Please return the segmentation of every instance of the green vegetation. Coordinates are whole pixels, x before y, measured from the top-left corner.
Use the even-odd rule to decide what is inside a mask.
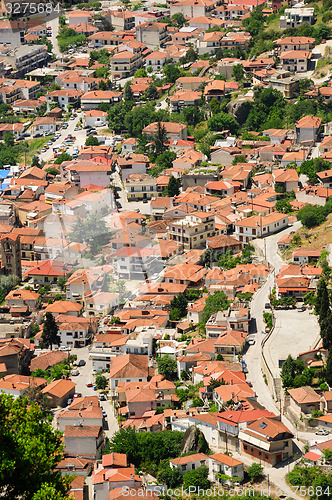
[[[263,312],[263,319],[266,324],[266,326],[270,329],[272,328],[273,320],[273,314],[269,312]]]
[[[91,136],[87,138],[85,142],[85,146],[97,146],[99,145],[99,141],[98,141],[97,137],[93,136]]]
[[[160,461],[180,456],[181,445],[184,433],[177,431],[166,431],[153,433],[143,432],[136,432],[132,427],[125,429],[121,429],[113,435],[108,444],[108,450],[104,450],[107,454],[108,452],[127,453],[128,463],[134,464],[138,469],[148,471],[154,475],[157,471]]]
[[[49,383],[53,380],[58,380],[69,375],[70,371],[70,365],[68,361],[69,360],[64,360],[64,361],[46,370],[38,369],[30,375],[34,376],[32,377],[36,377],[45,378]]]
[[[157,478],[158,484],[166,484],[168,488],[174,488],[180,485],[183,481],[181,472],[179,468],[175,467],[176,468],[171,468],[169,463],[169,459],[161,460],[158,470]]]
[[[311,385],[313,379],[314,373],[313,369],[307,368],[303,360],[299,359],[294,360],[290,354],[285,361],[282,366],[281,372],[281,376],[282,382],[284,388],[290,388],[301,387],[307,385]]]
[[[62,476],[60,472],[55,471],[55,467],[63,458],[63,445],[60,432],[52,427],[51,423],[52,417],[45,417],[41,409],[26,398],[19,398],[15,400],[11,395],[0,394],[0,487],[1,497],[5,500],[13,500],[24,499],[41,500],[46,498],[50,500],[66,500],[70,482],[69,476]]]
[[[90,246],[90,251],[94,256],[101,251],[102,246],[109,242],[110,234],[106,227],[105,221],[96,213],[92,213],[85,221],[79,217],[74,223],[71,228],[71,232],[69,234],[69,240],[80,243],[85,243]]]
[[[44,322],[42,334],[42,339],[43,345],[47,348],[51,348],[52,350],[53,345],[60,345],[60,337],[58,334],[58,327],[54,317],[51,312],[46,312]]]
[[[184,473],[183,478],[183,486],[185,490],[188,490],[191,485],[197,488],[201,488],[203,490],[208,490],[210,486],[210,482],[208,479],[208,469],[206,466],[202,466],[195,470],[190,470]]]
[[[0,276],[0,304],[2,304],[5,300],[6,295],[16,286],[19,280],[17,276],[13,275],[4,275]]]
[[[164,196],[173,197],[179,195],[180,191],[181,181],[173,176],[171,176],[167,187],[163,193]]]
[[[329,170],[332,164],[328,161],[320,158],[316,158],[309,160],[305,161],[301,164],[299,168],[299,172],[307,176],[310,182],[314,184],[318,182],[318,180],[317,173],[325,170]]]
[[[170,321],[179,321],[182,317],[186,316],[187,312],[188,301],[186,298],[184,294],[180,293],[172,299],[170,305],[170,313],[169,317]]]
[[[165,376],[165,378],[170,380],[175,377],[177,368],[177,364],[176,360],[167,355],[164,356],[157,359],[158,369],[158,373]]]
[[[86,43],[86,36],[82,34],[78,34],[73,28],[63,27],[57,37],[59,49],[62,52],[66,52],[69,48],[81,46]]]
[[[204,326],[209,319],[211,315],[216,313],[222,310],[227,310],[229,306],[229,302],[226,294],[222,291],[215,291],[212,295],[208,295],[203,312],[202,319],[202,326]]]
[[[318,498],[321,500],[328,500],[331,498],[332,478],[332,473],[325,474],[320,467],[300,465],[295,465],[292,471],[287,474],[287,479],[290,484],[306,490],[306,491],[310,492],[310,497],[314,499]]]
[[[263,466],[257,463],[253,463],[247,470],[247,473],[252,483],[253,483],[259,480],[263,474]]]
[[[103,375],[97,375],[95,380],[95,384],[98,390],[104,390],[107,388],[108,382],[107,378]]]

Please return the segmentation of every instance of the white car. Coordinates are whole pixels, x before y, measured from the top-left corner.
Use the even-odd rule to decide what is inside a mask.
[[[70,351],[71,350],[70,347],[64,346],[60,346],[59,350],[62,351]]]
[[[255,344],[255,340],[253,339],[249,339],[248,342],[249,345],[254,345]]]

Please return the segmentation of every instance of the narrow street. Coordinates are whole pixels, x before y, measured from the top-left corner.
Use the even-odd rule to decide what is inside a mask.
[[[59,147],[63,142],[66,137],[70,134],[77,138],[73,144],[80,150],[81,146],[84,145],[86,138],[86,130],[82,129],[77,131],[74,130],[82,114],[78,112],[78,116],[73,120],[68,120],[68,129],[62,129],[59,131],[61,134],[59,138],[49,148],[45,153],[41,153],[38,155],[40,159],[46,162],[46,163],[53,158],[53,148],[57,146]],[[71,155],[73,147],[71,146],[68,151]]]
[[[264,380],[261,365],[261,343],[265,336],[265,324],[263,320],[263,313],[265,309],[265,305],[269,300],[269,295],[274,285],[275,275],[285,263],[277,252],[277,242],[283,234],[288,234],[298,229],[301,224],[296,221],[294,225],[274,235],[269,236],[264,239],[259,239],[252,242],[255,247],[266,259],[272,269],[268,279],[255,295],[251,304],[251,315],[254,320],[253,332],[255,335],[256,341],[254,345],[250,346],[244,357],[248,368],[247,380],[250,380],[257,395],[258,402],[270,411],[278,415],[280,414],[280,409],[273,398],[269,389]],[[269,475],[270,480],[283,491],[285,495],[298,499],[302,497],[295,494],[291,488],[285,483],[285,475],[295,466],[295,461],[283,463],[275,468],[264,467],[264,473]],[[314,433],[298,433],[297,430],[289,420],[282,414],[282,421],[294,434],[295,438],[314,438]],[[286,348],[285,343],[285,339],[278,336],[278,330],[273,339],[274,346],[281,349]],[[269,348],[270,338],[266,343],[265,349]],[[240,459],[244,460],[242,454]],[[298,441],[294,440],[297,445]]]

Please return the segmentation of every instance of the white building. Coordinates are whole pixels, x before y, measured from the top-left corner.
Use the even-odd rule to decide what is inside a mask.
[[[85,124],[86,126],[95,127],[107,126],[107,113],[99,110],[90,110],[85,112]]]

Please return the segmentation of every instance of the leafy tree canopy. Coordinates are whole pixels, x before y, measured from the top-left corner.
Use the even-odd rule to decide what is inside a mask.
[[[65,500],[69,487],[69,480],[54,469],[63,457],[63,445],[61,439],[61,433],[53,428],[51,424],[51,417],[45,418],[41,409],[27,399],[19,398],[15,400],[11,395],[0,394],[0,487],[1,497],[5,500],[15,500],[30,499],[39,500],[44,499]],[[51,492],[53,496],[43,496],[45,492]]]

